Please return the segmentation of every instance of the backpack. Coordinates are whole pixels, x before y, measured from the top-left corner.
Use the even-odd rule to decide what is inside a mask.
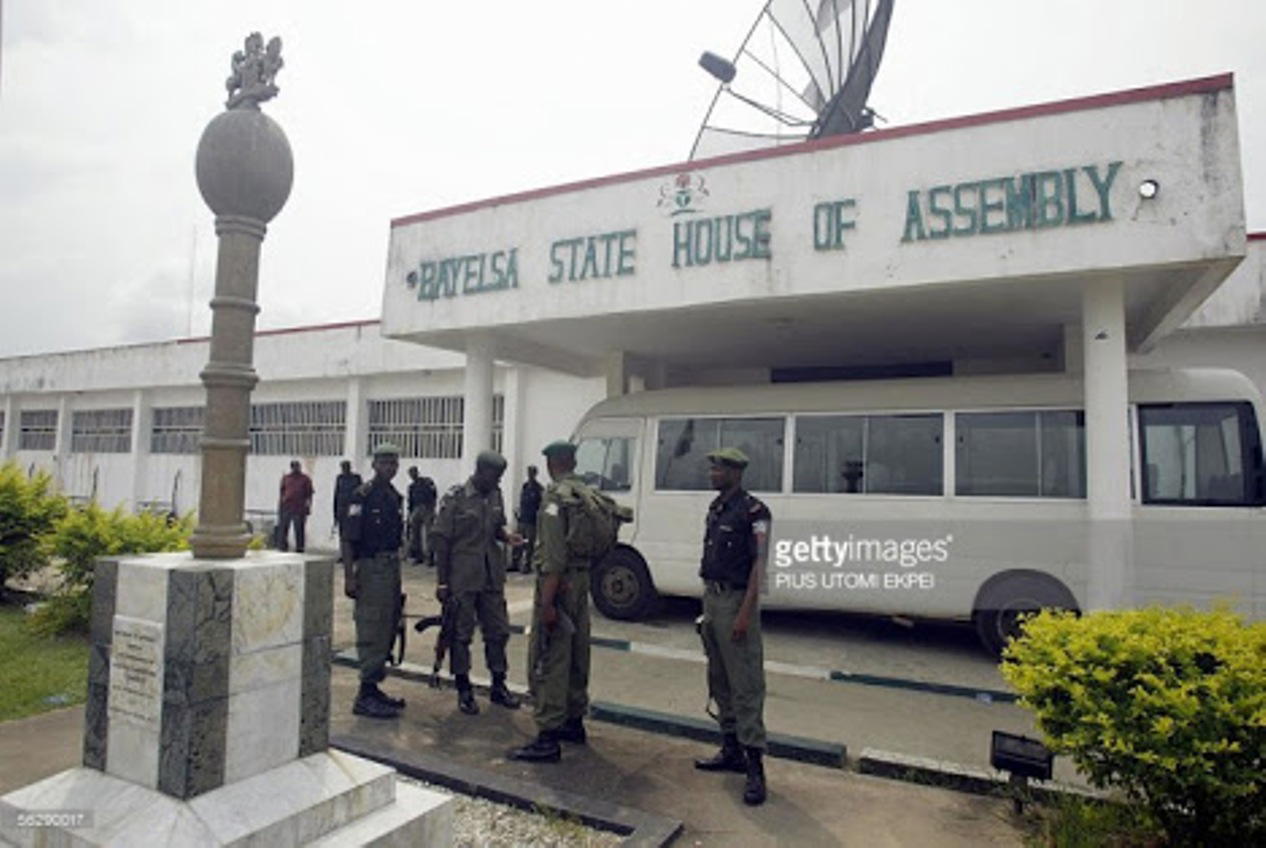
[[[615,547],[620,524],[633,520],[632,508],[620,506],[608,495],[586,484],[568,483],[560,491],[567,515],[565,543],[569,556],[597,561],[603,558]]]

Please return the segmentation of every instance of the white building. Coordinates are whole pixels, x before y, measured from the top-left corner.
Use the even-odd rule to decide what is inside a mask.
[[[918,375],[1086,370],[1087,450],[1122,461],[1093,461],[1088,501],[1103,516],[1127,504],[1125,365],[1220,365],[1245,372],[1266,392],[1266,238],[1246,235],[1232,79],[1224,76],[850,136],[621,175],[410,216],[393,222],[382,320],[259,333],[247,504],[260,518],[275,513],[278,480],[293,457],[315,478],[319,502],[310,531],[315,542],[330,532],[332,483],[342,457],[365,471],[371,443],[388,438],[404,447],[404,459],[446,486],[465,476],[474,451],[491,444],[512,463],[505,490],[512,493],[544,443],[568,433],[585,409],[608,395],[664,386]],[[192,510],[199,488],[196,443],[204,394],[197,377],[209,353],[204,339],[0,359],[0,456],[52,471],[68,494],[105,503]]]

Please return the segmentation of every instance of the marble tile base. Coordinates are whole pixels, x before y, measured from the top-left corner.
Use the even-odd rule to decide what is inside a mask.
[[[158,845],[195,848],[265,846],[280,848],[305,845],[451,845],[452,798],[397,783],[392,769],[339,751],[327,751],[305,757],[184,801],[91,768],[74,768],[0,797],[0,844],[33,848],[37,846],[119,846]],[[18,812],[65,810],[92,811],[93,827],[75,829],[17,828]]]

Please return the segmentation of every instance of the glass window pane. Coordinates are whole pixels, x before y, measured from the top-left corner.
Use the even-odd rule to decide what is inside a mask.
[[[1140,407],[1144,472],[1144,500],[1150,502],[1159,501],[1232,504],[1247,503],[1245,483],[1245,458],[1241,443],[1241,404],[1200,403]]]
[[[1039,413],[1040,474],[1041,496],[1048,497],[1086,498],[1085,461],[1085,434],[1084,413],[1080,411],[1047,411]]]
[[[707,453],[717,448],[720,428],[718,419],[686,419],[662,419],[659,423],[656,471],[656,488],[664,490],[705,490],[709,489]]]
[[[794,458],[793,491],[816,493],[857,493],[862,491],[863,449],[865,422],[864,416],[815,416],[796,418],[796,441]]]
[[[633,438],[629,437],[614,437],[604,438],[596,437],[582,439],[578,446],[576,454],[576,472],[587,482],[605,491],[630,491],[633,482],[632,453]]]
[[[957,495],[1018,496],[1036,497],[1039,492],[1037,415],[1032,412],[963,413],[957,416],[956,473],[956,491]]]
[[[736,448],[748,456],[750,461],[743,475],[743,488],[756,492],[777,492],[782,490],[785,422],[783,418],[735,418],[720,420],[720,446]]]
[[[866,493],[929,495],[943,494],[942,414],[922,415],[868,416],[867,421],[867,438],[863,486]]]

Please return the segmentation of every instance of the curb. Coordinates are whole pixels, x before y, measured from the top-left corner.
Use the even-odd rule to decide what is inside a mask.
[[[593,719],[636,729],[700,741],[720,744],[722,736],[715,722],[605,702],[591,702],[590,714]],[[771,732],[767,737],[768,756],[799,761],[804,763],[839,769],[843,769],[847,758],[846,747],[842,744]]]
[[[605,801],[545,787],[541,785],[472,768],[414,751],[403,752],[391,747],[344,735],[336,735],[329,740],[331,747],[384,764],[407,776],[459,792],[530,812],[545,810],[576,818],[588,826],[625,836],[622,845],[631,848],[657,848],[668,845],[684,827],[680,821]]]
[[[945,788],[972,794],[1012,796],[1013,792],[1005,772],[870,748],[864,748],[856,761],[857,771],[862,774]],[[1108,799],[1107,793],[1055,781],[1032,780],[1024,791],[1035,800],[1050,801],[1063,797],[1072,796],[1094,799]]]

